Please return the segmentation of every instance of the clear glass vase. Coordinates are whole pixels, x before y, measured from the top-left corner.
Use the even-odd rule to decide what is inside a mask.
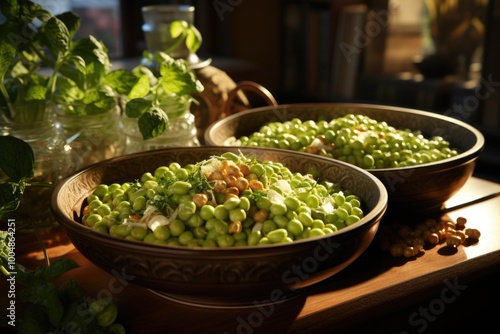
[[[53,105],[48,103],[45,110],[38,109],[39,114],[32,117],[22,118],[17,117],[13,119],[8,117],[5,109],[0,109],[0,135],[5,136],[9,135],[20,139],[29,144],[33,151],[35,160],[34,169],[34,176],[29,180],[30,186],[26,187],[19,206],[15,212],[9,214],[7,218],[16,219],[16,228],[25,227],[29,230],[34,225],[44,228],[53,226],[57,224],[50,211],[50,202],[53,188],[61,179],[80,169],[80,164],[71,151],[71,147],[67,146],[58,128],[55,124]],[[22,114],[29,114],[33,110],[16,110],[18,116]],[[0,171],[0,181],[6,181],[8,177]],[[40,184],[50,185],[45,186]]]
[[[82,168],[90,165],[94,163],[121,155],[124,147],[124,139],[119,108],[115,107],[103,113],[91,114],[83,114],[78,111],[78,105],[63,105],[59,104],[56,108],[56,120],[63,137],[67,143],[80,159]]]
[[[197,130],[195,122],[195,117],[190,111],[190,107],[192,100],[189,96],[183,96],[174,98],[168,97],[160,98],[160,106],[166,113],[169,119],[169,123],[165,132],[161,135],[151,139],[144,140],[139,128],[137,119],[128,117],[124,115],[122,119],[125,138],[124,154],[132,153],[151,150],[172,147],[191,147],[200,145],[197,135]]]

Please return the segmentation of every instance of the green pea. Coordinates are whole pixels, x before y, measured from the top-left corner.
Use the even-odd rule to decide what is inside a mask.
[[[102,221],[102,216],[96,213],[92,214],[90,214],[85,221],[86,226],[92,227],[97,223]]]
[[[144,183],[149,180],[154,180],[154,176],[149,172],[147,172],[143,174],[140,179],[141,182]]]
[[[134,202],[136,198],[142,196],[142,197],[146,195],[147,191],[147,189],[142,188],[138,190],[133,192],[134,193],[130,194],[129,199],[131,202]]]
[[[98,198],[103,198],[108,192],[108,186],[104,184],[100,184],[94,189],[93,194],[94,195],[100,197]]]
[[[239,197],[231,197],[225,201],[223,205],[225,209],[229,211],[234,209],[237,208],[241,201]]]
[[[175,219],[170,223],[169,228],[172,236],[177,237],[181,235],[185,230],[185,226],[186,227],[183,221],[179,219]]]
[[[308,227],[312,226],[313,222],[313,218],[312,218],[310,213],[306,212],[300,212],[298,216],[299,221],[306,227]]]
[[[102,216],[107,216],[107,215],[111,214],[111,209],[109,205],[107,204],[101,204],[97,209],[97,213]]]
[[[251,204],[249,198],[245,197],[240,197],[240,202],[237,206],[245,211],[246,211],[250,210]]]
[[[282,216],[286,214],[287,210],[287,206],[283,203],[272,203],[270,206],[269,211],[274,215],[278,216]]]
[[[364,214],[362,209],[359,207],[353,207],[351,213],[351,215],[354,215],[360,217],[358,218],[363,218]]]
[[[274,216],[273,219],[273,221],[277,224],[278,228],[285,228],[287,225],[289,221],[289,219],[284,216]]]
[[[277,229],[270,232],[266,235],[267,239],[272,243],[279,243],[283,241],[288,235],[288,233],[286,229],[282,228],[278,229]]]
[[[317,228],[322,229],[326,226],[325,225],[323,221],[318,219],[314,219],[313,222],[312,226],[311,227],[312,229]]]
[[[304,229],[304,227],[300,221],[301,220],[295,219],[293,219],[289,221],[286,227],[288,232],[293,235],[296,236],[297,236],[301,235]]]
[[[309,194],[311,195],[308,195],[305,201],[308,207],[313,208],[318,208],[320,205],[320,200],[319,196],[318,196],[314,194]]]
[[[215,216],[214,215],[215,208],[211,205],[206,204],[201,207],[199,213],[202,219],[206,221],[207,221]]]
[[[345,221],[349,214],[344,208],[338,208],[334,211],[340,220]]]
[[[155,178],[165,177],[164,176],[165,173],[170,171],[168,167],[166,166],[160,166],[155,170],[153,175],[154,175]]]
[[[231,152],[226,152],[222,154],[221,153],[221,157],[228,160],[235,162],[238,162],[240,159],[241,158],[237,155]]]
[[[191,201],[187,202],[183,202],[179,204],[178,209],[178,217],[183,220],[187,220],[195,213],[197,208],[195,203]]]
[[[246,211],[240,208],[236,208],[234,209],[229,211],[229,219],[231,222],[235,222],[239,221],[240,222],[246,219]]]
[[[309,237],[314,237],[323,236],[325,235],[325,231],[324,233],[323,229],[318,228],[314,228],[309,231]]]
[[[195,213],[196,214],[191,215],[187,221],[187,225],[192,228],[194,228],[199,227],[203,225],[204,221],[199,214]]]
[[[154,189],[158,187],[158,182],[154,180],[146,180],[148,181],[144,182],[143,187],[146,189]]]
[[[132,204],[132,210],[136,212],[138,212],[143,210],[146,208],[146,204],[147,202],[145,197],[143,196],[139,196],[135,198]]]
[[[224,221],[228,219],[229,217],[229,211],[223,206],[225,205],[217,205],[214,210],[214,216],[218,219]]]
[[[156,227],[152,234],[153,235],[155,239],[164,241],[169,239],[171,235],[170,228],[165,225],[161,225]]]
[[[248,238],[248,245],[252,245],[251,246],[259,244],[259,240],[260,241],[262,237],[262,233],[259,231],[252,231]]]
[[[186,245],[195,238],[192,232],[190,231],[184,231],[178,236],[178,240],[180,244],[185,245]]]
[[[265,175],[266,170],[264,166],[262,164],[258,163],[255,163],[250,166],[250,171],[259,177],[263,175]]]
[[[301,203],[298,199],[299,198],[289,196],[284,199],[284,203],[286,206],[288,210],[290,210],[294,211],[298,209],[300,207]]]
[[[149,233],[144,237],[143,242],[148,243],[155,243],[157,240],[154,234],[155,233]]]
[[[273,220],[267,220],[263,222],[262,229],[262,233],[265,235],[267,235],[269,232],[274,230],[278,228],[278,227],[277,223]]]
[[[130,235],[131,229],[132,231],[132,226],[123,224],[119,225],[114,226],[114,234],[117,236],[124,238]]]
[[[168,167],[170,171],[174,172],[175,173],[179,168],[180,170],[181,166],[180,164],[176,162],[171,162],[173,163],[170,163]]]
[[[92,229],[97,231],[103,233],[107,234],[108,232],[108,226],[101,221],[96,223],[95,223]]]
[[[139,240],[143,240],[145,237],[147,233],[147,228],[138,226],[133,226],[129,234],[135,239]]]
[[[91,212],[98,209],[102,204],[103,206],[103,202],[101,200],[97,199],[93,200],[93,201],[89,203],[89,209]]]
[[[219,247],[229,247],[233,246],[235,242],[234,238],[230,235],[225,234],[223,235],[219,235],[216,240],[217,243]]]
[[[270,207],[272,203],[271,202],[267,197],[261,197],[256,201],[256,205],[259,209],[263,210],[270,211]]]
[[[345,220],[345,224],[348,226],[353,224],[359,221],[360,219],[360,217],[353,215],[349,215]]]
[[[216,220],[214,224],[214,231],[215,231],[220,234],[227,234],[229,230],[229,226],[225,221],[221,220]]]
[[[218,246],[216,240],[214,239],[205,239],[203,242],[202,247],[213,248],[211,247],[216,247]]]
[[[175,181],[169,188],[170,191],[175,195],[186,195],[192,187],[191,183],[190,183],[186,181]]]
[[[175,171],[175,177],[179,180],[184,181],[188,179],[189,175],[188,171],[184,168],[180,168]]]

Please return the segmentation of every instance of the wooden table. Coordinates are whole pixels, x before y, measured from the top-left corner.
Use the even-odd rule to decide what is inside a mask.
[[[478,326],[496,323],[499,315],[500,231],[500,196],[493,197],[448,212],[444,215],[453,221],[460,216],[468,218],[467,226],[479,229],[482,236],[476,244],[458,247],[454,253],[442,244],[426,251],[422,256],[410,259],[394,258],[380,249],[376,239],[360,258],[339,274],[305,291],[301,294],[281,304],[244,309],[214,309],[183,305],[163,298],[144,288],[119,280],[90,263],[75,249],[61,230],[57,228],[45,234],[51,257],[65,256],[76,261],[81,267],[65,274],[64,278],[74,278],[93,298],[111,291],[119,306],[120,322],[126,326],[129,333],[328,333],[345,331],[352,333],[420,333],[449,332],[463,327],[465,322]],[[445,206],[450,207],[483,196],[500,193],[500,184],[473,177]],[[42,255],[32,235],[17,235],[17,261],[28,266],[42,263]],[[405,223],[405,217],[384,217],[383,224],[394,222]],[[6,281],[2,278],[1,310],[6,304]],[[487,299],[493,301],[493,306],[485,305]]]

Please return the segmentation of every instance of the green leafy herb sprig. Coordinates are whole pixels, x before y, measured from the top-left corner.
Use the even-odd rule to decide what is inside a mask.
[[[158,65],[158,71],[152,71],[143,63],[131,71],[122,69],[112,71],[107,49],[103,43],[93,36],[75,40],[75,35],[80,27],[80,18],[71,11],[54,16],[40,5],[27,0],[7,0],[0,3],[0,13],[5,17],[0,27],[0,35],[8,37],[0,40],[0,107],[1,119],[16,122],[32,122],[45,119],[47,100],[58,106],[61,113],[82,116],[102,113],[124,104],[126,116],[137,119],[139,128],[144,139],[153,138],[163,133],[168,127],[169,119],[160,102],[161,97],[182,98],[203,90],[203,86],[184,59],[172,59],[165,51],[152,54],[146,53],[146,57]],[[193,25],[183,21],[176,21],[171,24],[171,34],[175,41],[174,46],[184,43],[193,52],[201,46],[201,34]],[[126,102],[120,104],[122,97]]]
[[[185,99],[191,99],[191,94],[203,91],[204,87],[197,78],[193,70],[188,67],[187,62],[183,59],[175,59],[163,52],[157,52],[153,53],[145,52],[144,56],[149,59],[151,63],[157,64],[157,69],[152,69],[145,63],[140,64],[130,72],[126,70],[115,70],[111,75],[114,79],[109,81],[110,85],[124,97],[125,115],[130,118],[137,119],[140,132],[145,140],[163,134],[168,127],[170,121],[165,106],[175,104],[185,104]]]
[[[5,111],[4,118],[17,122],[30,122],[43,119],[46,101],[68,104],[78,102],[86,106],[82,109],[87,113],[98,113],[117,103],[112,91],[105,85],[105,78],[110,66],[107,50],[103,43],[92,36],[76,40],[74,37],[80,26],[79,16],[71,12],[54,15],[40,5],[27,0],[7,0],[0,3],[0,11],[5,18],[0,26],[0,34],[7,37],[0,40],[0,104]]]
[[[7,276],[15,275],[16,283],[23,287],[18,292],[23,308],[16,322],[19,333],[62,333],[71,328],[76,331],[91,333],[97,332],[118,333],[125,333],[124,327],[116,321],[118,310],[116,305],[112,299],[90,299],[85,295],[85,291],[73,280],[69,279],[64,281],[58,286],[55,282],[57,278],[68,271],[79,267],[74,261],[66,258],[60,258],[50,263],[42,240],[35,226],[33,226],[46,260],[46,266],[41,266],[31,270],[17,263],[13,267],[12,263],[8,262],[12,235],[9,231],[0,230],[0,271]],[[18,207],[25,189],[30,186],[51,186],[53,185],[30,182],[34,172],[34,155],[30,146],[20,139],[10,136],[0,136],[0,173],[6,177],[0,184],[0,219],[4,218],[8,213],[15,211]],[[3,318],[0,327],[10,328]]]

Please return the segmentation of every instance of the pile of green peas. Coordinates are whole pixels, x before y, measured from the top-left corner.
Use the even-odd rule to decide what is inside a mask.
[[[440,136],[426,138],[421,134],[408,129],[397,129],[386,122],[380,122],[364,115],[354,114],[349,114],[331,120],[303,121],[297,118],[283,122],[271,122],[261,127],[259,131],[233,140],[232,145],[269,147],[307,152],[341,160],[365,169],[375,169],[414,166],[449,158],[458,155],[458,150],[450,148],[450,143]]]
[[[327,181],[317,181],[319,173],[293,173],[280,162],[268,162],[227,152],[200,162],[183,166],[174,162],[158,168],[152,173],[144,173],[139,180],[123,183],[99,184],[88,197],[82,220],[83,224],[97,231],[121,238],[149,243],[195,247],[218,247],[251,246],[283,243],[330,234],[359,221],[364,215],[360,198],[347,189],[342,189],[339,184]]]

